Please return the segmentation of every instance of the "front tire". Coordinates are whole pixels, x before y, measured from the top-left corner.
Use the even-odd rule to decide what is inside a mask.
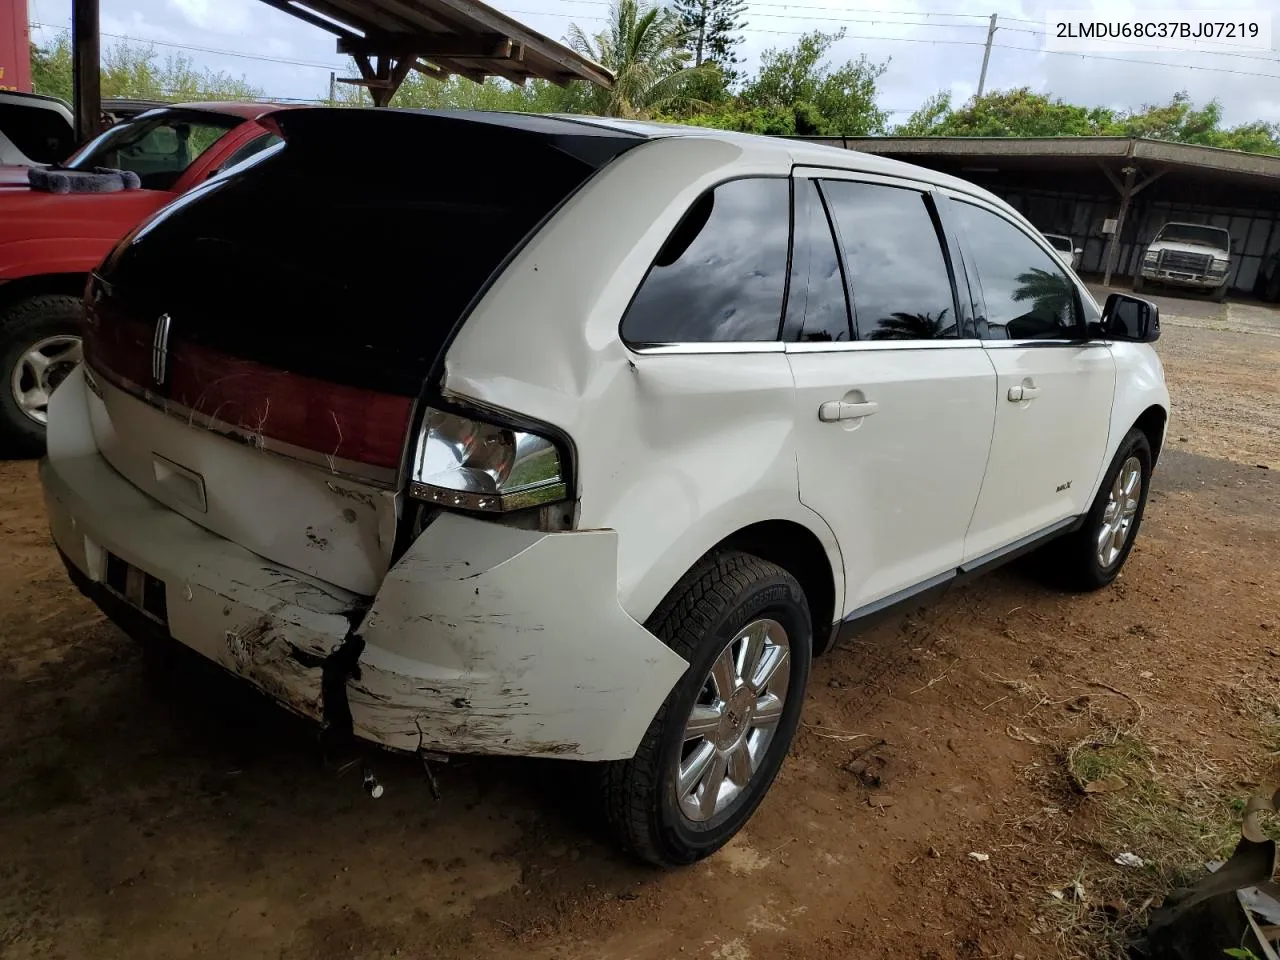
[[[1221,287],[1216,288],[1211,294],[1210,299],[1214,302],[1221,303],[1225,301],[1228,293],[1228,284],[1224,283]]]
[[[797,729],[809,674],[812,649],[812,624],[802,588],[788,572],[747,553],[722,553],[700,565],[679,582],[649,621],[649,629],[691,665],[654,718],[633,758],[608,764],[604,773],[605,804],[610,825],[621,845],[642,859],[661,866],[687,865],[708,856],[729,841],[753,814],[777,774]]]
[[[80,361],[82,348],[80,337],[82,302],[78,297],[60,294],[43,294],[21,300],[0,311],[0,398],[0,452],[7,456],[32,457],[41,455],[45,447],[46,412],[49,394]]]
[[[1120,445],[1081,529],[1060,542],[1058,553],[1059,571],[1069,587],[1081,590],[1096,590],[1108,585],[1117,577],[1131,550],[1144,514],[1153,463],[1150,441],[1143,432],[1135,428],[1128,433]]]
[[[1144,278],[1140,274],[1136,275],[1132,285],[1132,293],[1137,294],[1143,292],[1145,284]]]

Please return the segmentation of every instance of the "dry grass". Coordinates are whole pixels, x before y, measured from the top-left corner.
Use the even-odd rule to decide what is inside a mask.
[[[1207,861],[1226,859],[1237,844],[1244,802],[1258,781],[1252,770],[1236,769],[1194,747],[1168,742],[1145,720],[1142,704],[1130,695],[1100,682],[1076,678],[1081,688],[1074,696],[1050,695],[1023,680],[991,679],[1031,706],[1025,718],[1037,721],[1034,735],[1019,726],[1008,735],[1054,748],[1052,764],[1036,765],[1032,774],[1043,792],[1056,798],[1069,821],[1057,830],[1039,832],[1045,869],[1051,877],[1038,921],[1043,936],[1053,939],[1062,957],[1127,959],[1129,944],[1145,927],[1150,912],[1171,890],[1193,883],[1204,875]],[[1246,686],[1236,691],[1245,729],[1257,737],[1259,759],[1280,745],[1280,694],[1267,685]],[[1143,866],[1125,866],[1115,861],[1122,852],[1140,856]],[[1067,714],[1037,711],[1046,704],[1068,704]]]

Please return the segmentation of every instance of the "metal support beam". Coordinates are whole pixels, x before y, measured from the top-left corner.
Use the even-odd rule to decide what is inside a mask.
[[[100,131],[101,121],[100,35],[99,31],[100,13],[99,0],[72,0],[73,101],[74,105],[75,134],[77,143],[84,143]]]

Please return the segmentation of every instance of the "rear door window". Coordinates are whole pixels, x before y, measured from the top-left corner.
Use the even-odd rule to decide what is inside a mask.
[[[951,280],[934,216],[923,193],[911,188],[846,181],[823,181],[821,189],[827,200],[844,254],[852,296],[855,328],[860,340],[926,340],[957,336],[957,318]]]
[[[846,342],[852,339],[844,273],[826,208],[814,182],[808,179],[797,179],[795,183],[795,236],[793,248],[790,286],[787,303],[786,339],[804,342]]]
[[[642,283],[621,323],[622,339],[633,345],[720,342],[764,342],[778,339],[787,276],[790,232],[790,181],[783,178],[749,178],[726,182],[700,197],[667,240]]]

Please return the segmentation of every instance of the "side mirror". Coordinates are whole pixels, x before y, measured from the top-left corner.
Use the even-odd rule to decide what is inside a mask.
[[[1074,254],[1078,256],[1078,255],[1082,255],[1083,251],[1083,248],[1074,248]]]
[[[1159,314],[1158,307],[1151,301],[1125,294],[1113,293],[1106,299],[1101,325],[1102,336],[1118,341],[1133,342],[1155,342],[1160,336]]]

